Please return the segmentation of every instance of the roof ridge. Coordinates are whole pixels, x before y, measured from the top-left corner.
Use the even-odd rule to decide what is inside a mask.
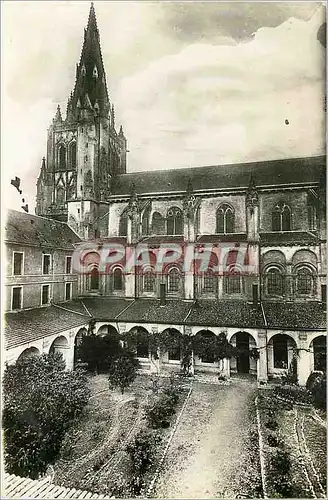
[[[118,175],[117,177],[125,177],[128,175],[151,173],[167,172],[174,171],[182,171],[198,169],[207,168],[215,168],[233,166],[237,167],[239,165],[257,165],[263,163],[267,163],[282,162],[300,160],[308,160],[316,158],[326,158],[326,154],[321,154],[319,155],[306,156],[296,157],[290,157],[275,159],[274,158],[269,160],[267,159],[252,161],[241,161],[233,163],[223,163],[208,165],[204,165],[185,167],[174,167],[161,169],[149,170],[138,170],[131,172],[127,172],[123,174]]]

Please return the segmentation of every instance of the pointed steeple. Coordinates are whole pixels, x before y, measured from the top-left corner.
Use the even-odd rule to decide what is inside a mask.
[[[98,101],[99,111],[100,115],[106,115],[106,111],[108,107],[109,100],[106,82],[106,77],[102,58],[99,33],[96,18],[95,11],[93,3],[91,3],[87,27],[84,33],[84,40],[80,60],[76,70],[76,79],[72,102],[73,109],[77,108],[78,100],[83,108],[86,103],[89,109],[89,100],[92,110],[97,100]],[[86,99],[86,94],[89,97]]]
[[[59,123],[63,122],[62,121],[62,118],[60,106],[59,104],[57,107],[56,113],[54,118],[54,122]]]

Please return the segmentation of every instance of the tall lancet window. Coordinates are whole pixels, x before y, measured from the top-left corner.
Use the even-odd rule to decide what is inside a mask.
[[[60,170],[65,170],[66,168],[66,150],[65,146],[61,145],[58,150],[58,162]]]

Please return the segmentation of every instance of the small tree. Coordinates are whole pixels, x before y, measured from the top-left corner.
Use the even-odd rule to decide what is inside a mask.
[[[135,379],[137,374],[137,369],[141,366],[138,360],[132,352],[125,351],[112,361],[109,368],[109,385],[114,388],[119,387],[123,395],[125,388],[129,386]]]
[[[60,353],[45,355],[19,359],[15,364],[6,367],[3,379],[3,419],[5,462],[6,470],[10,473],[35,478],[46,471],[48,465],[57,457],[64,435],[74,418],[79,415],[89,398],[90,392],[87,386],[87,378],[82,370],[66,371],[64,362]]]

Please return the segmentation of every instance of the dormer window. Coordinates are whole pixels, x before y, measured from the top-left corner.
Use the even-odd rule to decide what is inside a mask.
[[[83,63],[81,70],[81,75],[84,76],[86,75],[86,69],[84,64]]]
[[[93,77],[97,79],[98,77],[98,71],[96,65],[95,65],[93,69]]]

